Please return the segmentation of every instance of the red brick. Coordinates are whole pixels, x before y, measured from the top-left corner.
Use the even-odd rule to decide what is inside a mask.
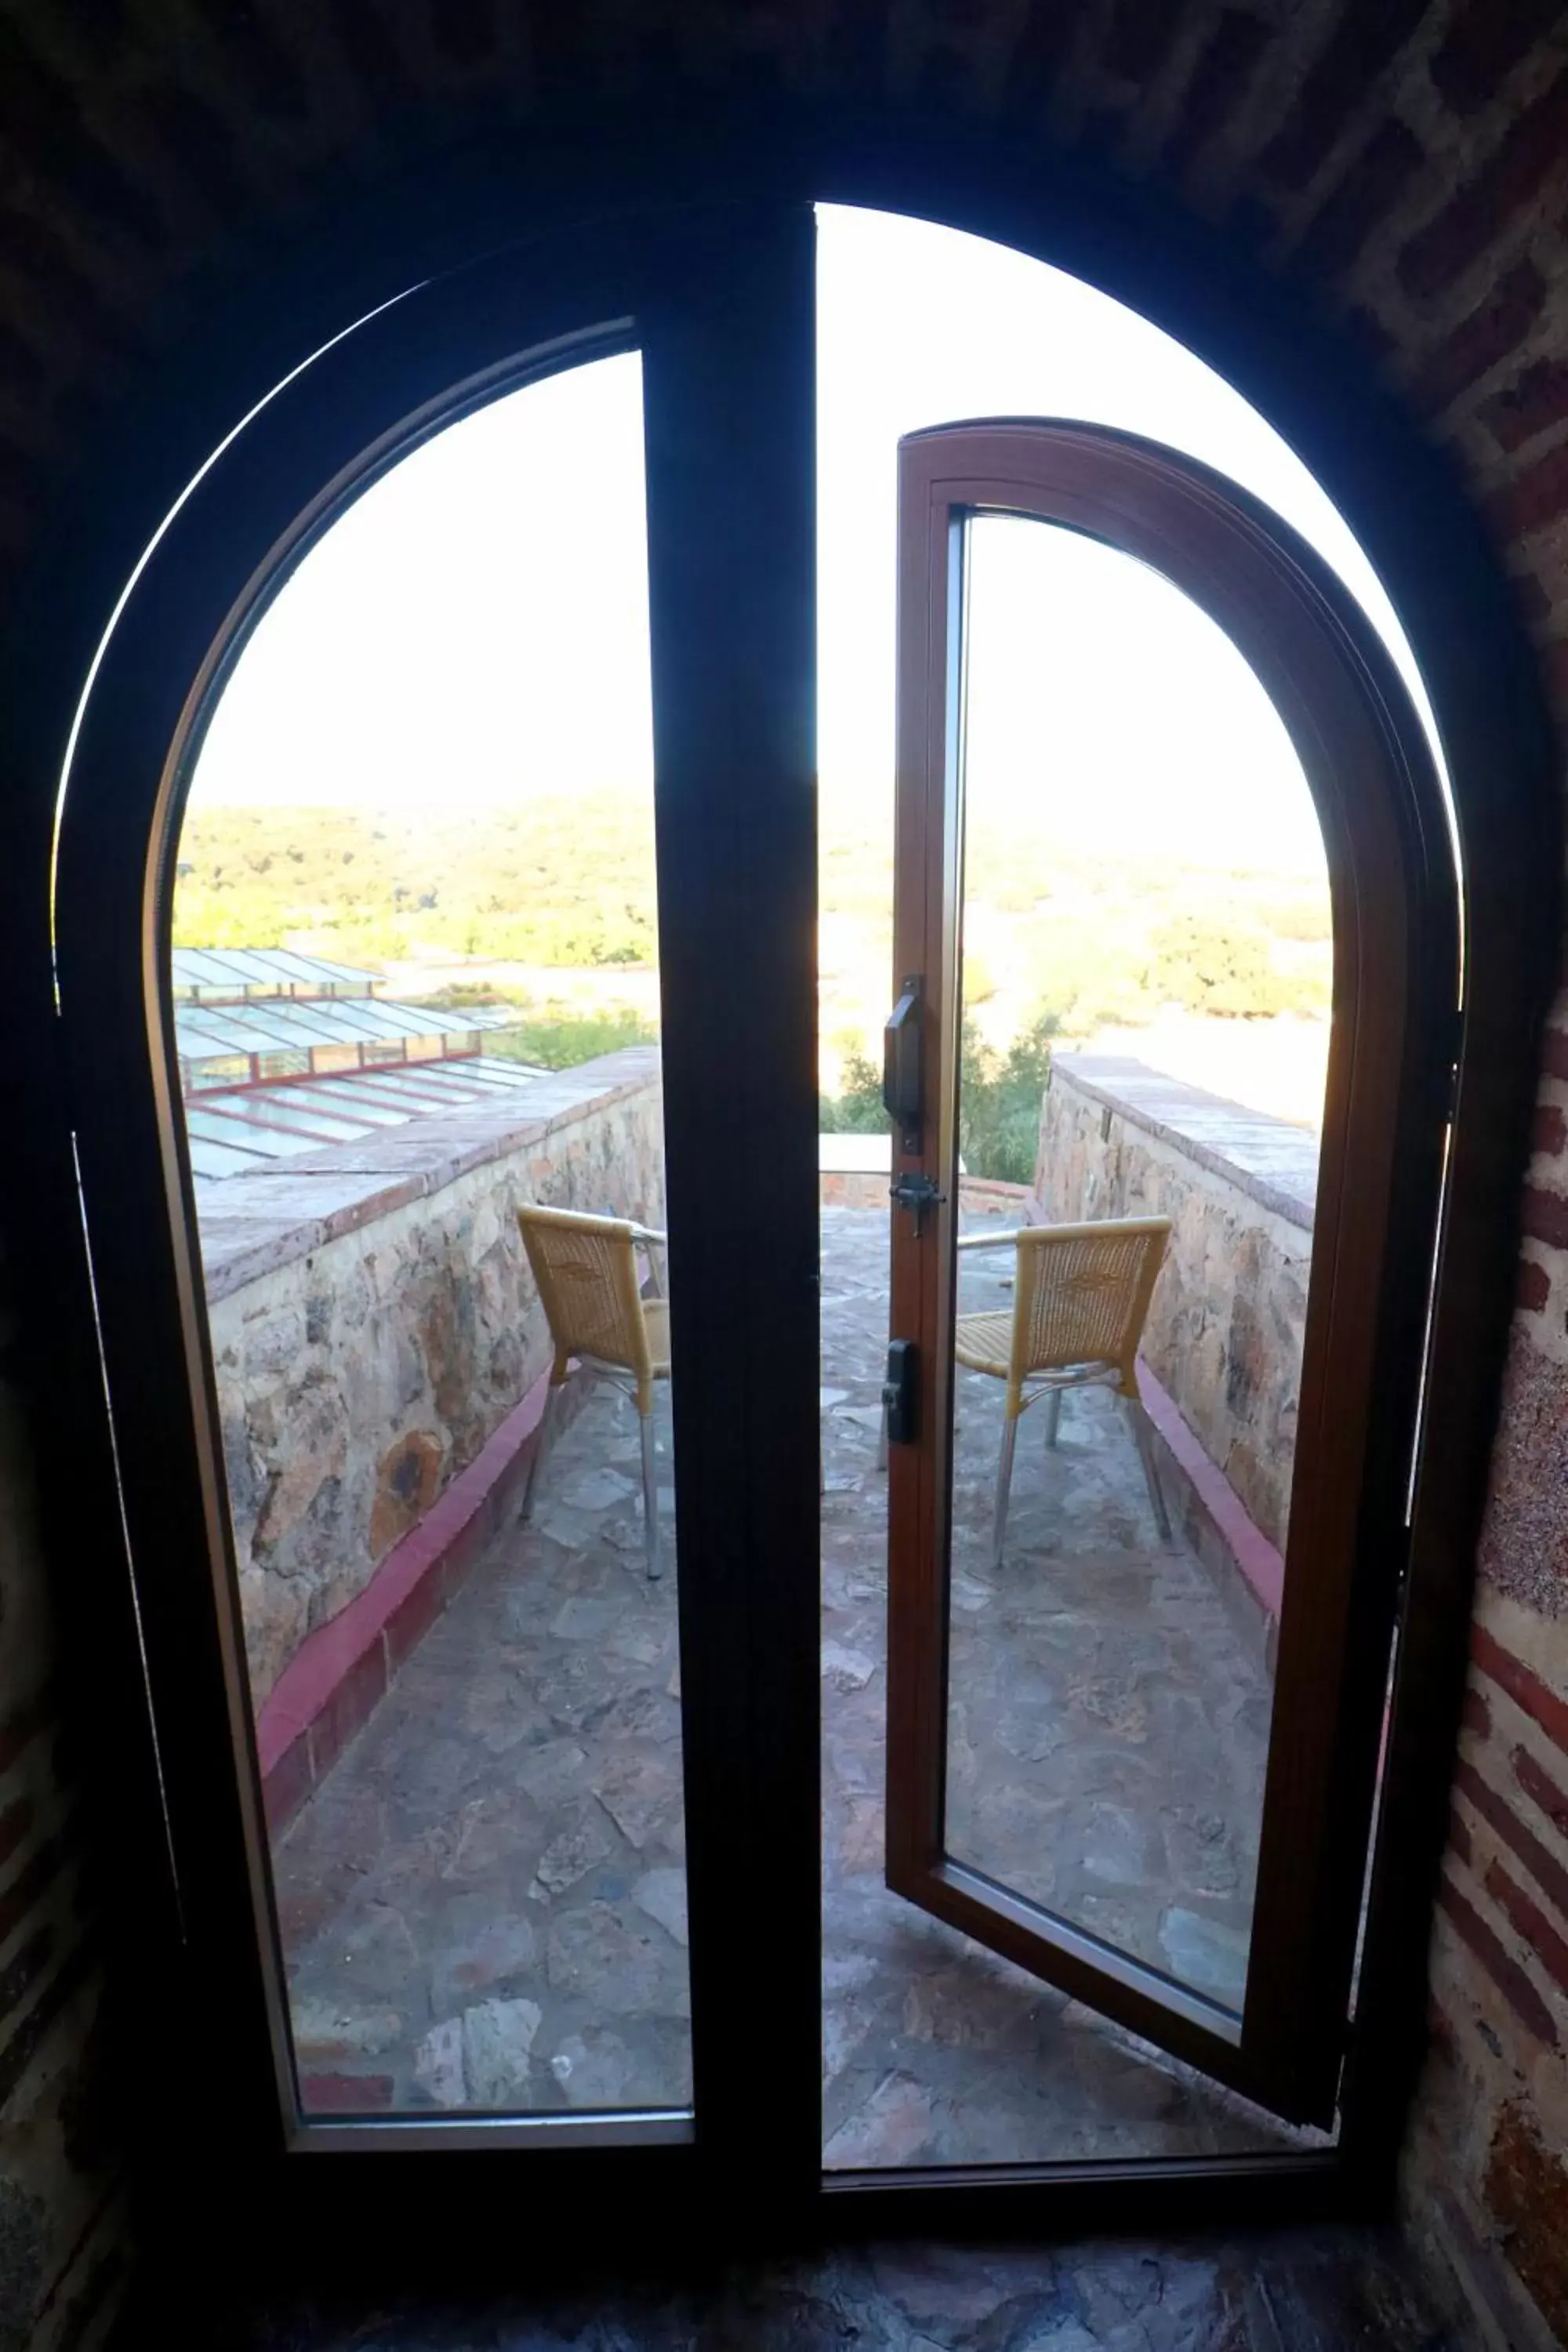
[[[267,27],[258,10],[226,11],[210,22],[209,37],[216,37],[224,51],[236,82],[244,89],[247,101],[279,121],[292,122],[302,120],[309,111],[308,93],[299,65]]]
[[[1507,1799],[1490,1786],[1472,1765],[1462,1760],[1456,1770],[1454,1785],[1528,1869],[1543,1893],[1558,1911],[1568,1918],[1568,1869],[1516,1815]]]
[[[1487,104],[1502,82],[1561,16],[1561,0],[1468,0],[1431,61],[1431,78],[1440,95],[1456,112],[1468,116]]]
[[[68,1857],[64,1839],[58,1833],[37,1844],[0,1896],[0,1944],[8,1939],[27,1916],[58,1875]]]
[[[436,1559],[387,1619],[384,1628],[388,1673],[395,1675],[442,1612],[451,1592],[445,1560]]]
[[[1551,1689],[1524,1662],[1517,1658],[1480,1624],[1471,1625],[1470,1651],[1473,1661],[1496,1686],[1507,1693],[1550,1737],[1554,1743],[1568,1754],[1568,1702]]]
[[[1561,1108],[1554,1104],[1538,1106],[1535,1116],[1532,1139],[1532,1150],[1537,1153],[1555,1156],[1561,1153],[1568,1140],[1568,1123]]]
[[[1555,1248],[1568,1248],[1568,1197],[1541,1186],[1530,1185],[1525,1188],[1523,1199],[1523,1228],[1531,1237]]]
[[[1525,2102],[1517,2100],[1503,2107],[1490,2146],[1483,2187],[1484,2204],[1506,2249],[1508,2264],[1529,2291],[1552,2343],[1568,2343],[1568,2234],[1563,2220],[1568,2209],[1568,2168],[1556,2149],[1546,2147]],[[1499,2340],[1512,2342],[1518,2338],[1518,2309],[1500,2313]]]
[[[141,107],[153,129],[157,141],[182,182],[218,223],[226,224],[243,219],[250,195],[238,146],[218,116],[190,90],[178,85],[153,82],[142,92]]]
[[[1489,1866],[1484,1880],[1486,1889],[1561,1990],[1568,1992],[1568,1942],[1531,1897],[1509,1874],[1495,1859]]]
[[[1539,576],[1533,572],[1523,572],[1513,575],[1513,587],[1516,601],[1521,614],[1528,623],[1541,624],[1552,619],[1555,610],[1552,599]]]
[[[264,1810],[268,1830],[274,1838],[281,1834],[311,1791],[313,1779],[308,1731],[295,1738],[263,1780],[262,1787]]]
[[[385,1694],[386,1674],[384,1645],[380,1634],[343,1676],[309,1728],[312,1774],[317,1782],[321,1780]]]
[[[1542,1066],[1545,1075],[1560,1077],[1568,1077],[1568,1032],[1556,1028],[1548,1028],[1543,1040]]]
[[[1568,153],[1568,77],[1561,76],[1531,105],[1516,115],[1479,173],[1455,195],[1433,221],[1411,239],[1400,257],[1396,271],[1405,290],[1418,299],[1436,295],[1479,258],[1517,213],[1524,209]]]
[[[1035,124],[1047,104],[1072,42],[1078,20],[1072,11],[1064,7],[1037,5],[1031,8],[1009,63],[1003,102],[1007,116]],[[858,19],[862,27],[870,27],[875,20],[868,13]],[[545,20],[566,12],[542,11]]]
[[[1269,29],[1262,18],[1237,9],[1226,9],[1220,16],[1194,68],[1179,120],[1166,151],[1166,169],[1180,177],[1201,154],[1218,129],[1230,119],[1238,97],[1247,86],[1269,39]]]
[[[57,1938],[53,1926],[47,1922],[35,1928],[0,1971],[0,2019],[10,2017],[46,1972],[56,1953]]]
[[[1462,1722],[1464,1729],[1477,1734],[1483,1738],[1489,1738],[1492,1727],[1490,1711],[1483,1693],[1471,1685],[1465,1692],[1462,1711]]]
[[[1521,1258],[1518,1266],[1516,1284],[1516,1303],[1520,1309],[1528,1312],[1542,1312],[1550,1301],[1552,1286],[1550,1274],[1538,1261]]]
[[[1107,71],[1122,79],[1142,84],[1152,75],[1166,54],[1173,33],[1182,15],[1182,0],[1120,0],[1100,60]]]
[[[356,2075],[339,2074],[319,2074],[301,2076],[300,2085],[300,2102],[304,2114],[350,2114],[384,2112],[391,2107],[395,2092],[394,2079],[386,2075]]]
[[[1552,2048],[1557,2047],[1558,2032],[1551,2010],[1524,1969],[1509,1954],[1500,1938],[1447,1877],[1443,1878],[1438,1900],[1459,1935],[1530,2032],[1539,2042]]]
[[[1288,121],[1263,155],[1262,168],[1271,178],[1294,190],[1307,185],[1354,107],[1415,29],[1426,11],[1426,0],[1381,0],[1376,7],[1353,4],[1342,10],[1334,32],[1297,93]]]
[[[416,88],[395,30],[378,12],[367,11],[362,0],[325,0],[321,12],[329,21],[353,76],[383,117],[395,117],[407,106]],[[563,21],[575,12],[547,9],[537,12],[542,50],[545,46],[543,34],[559,17]]]
[[[44,1695],[40,1693],[20,1705],[0,1725],[0,1770],[6,1769],[47,1720],[47,1706]]]
[[[1298,260],[1316,275],[1332,278],[1347,269],[1369,237],[1426,162],[1425,152],[1412,132],[1397,121],[1384,121],[1332,191],[1309,226],[1299,249]]]
[[[473,68],[494,52],[498,30],[494,11],[489,0],[444,0],[441,8],[432,14],[431,29],[444,53],[458,67]]]
[[[1476,414],[1503,450],[1512,453],[1529,440],[1568,419],[1568,365],[1544,358],[1525,368],[1515,380],[1481,404]]]
[[[1506,537],[1550,526],[1568,509],[1568,444],[1561,444],[1550,450],[1499,489],[1489,502]]]
[[[1517,1780],[1523,1790],[1546,1815],[1559,1833],[1568,1838],[1568,1790],[1558,1785],[1530,1752],[1521,1746],[1515,1746],[1510,1759]]]
[[[1426,357],[1411,384],[1411,394],[1419,406],[1432,413],[1447,407],[1462,391],[1515,351],[1538,320],[1547,293],[1544,278],[1531,261],[1517,263]]]
[[[0,1864],[6,1861],[28,1832],[35,1820],[36,1809],[30,1798],[23,1797],[12,1803],[0,1816]]]
[[[1448,1847],[1467,1867],[1471,1864],[1473,1858],[1473,1847],[1468,1825],[1461,1812],[1455,1809],[1450,1811],[1448,1833]]]

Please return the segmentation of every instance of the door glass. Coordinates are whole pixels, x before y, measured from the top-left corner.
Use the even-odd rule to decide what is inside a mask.
[[[966,526],[957,1287],[950,1581],[945,1842],[948,1854],[1068,1924],[1238,2013],[1246,1979],[1292,1473],[1329,1025],[1331,932],[1324,851],[1309,789],[1281,721],[1254,674],[1216,625],[1168,583],[1119,551],[1040,521],[986,516]]]
[[[663,1171],[640,380],[637,359],[621,356],[523,388],[436,436],[371,488],[302,559],[248,637],[205,735],[179,839],[172,972],[180,1082],[195,1187],[244,1640],[303,2113],[678,2109],[690,2086],[669,1365],[663,1292]]]

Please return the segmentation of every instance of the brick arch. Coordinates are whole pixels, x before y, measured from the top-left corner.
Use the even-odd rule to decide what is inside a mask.
[[[492,130],[522,158],[574,109],[605,115],[769,94],[808,104],[871,107],[895,121],[933,116],[1007,132],[1036,152],[1089,157],[1213,224],[1364,332],[1388,378],[1456,452],[1547,631],[1561,556],[1541,535],[1568,491],[1568,461],[1545,465],[1568,423],[1568,326],[1553,315],[1568,255],[1561,226],[1568,187],[1568,59],[1546,0],[1313,1],[1291,11],[1246,0],[909,0],[881,8],[859,0],[754,0],[691,8],[676,0],[583,0],[568,10],[542,0],[259,0],[173,14],[135,9],[125,0],[61,8],[11,6],[0,32],[0,546],[25,537],[51,464],[80,446],[91,408],[112,404],[157,350],[171,346],[194,289],[214,274],[232,278],[351,191]]]
[[[1506,719],[1519,760],[1540,763],[1531,679],[1513,647],[1514,614],[1524,619],[1561,741],[1568,696],[1568,50],[1545,0],[261,0],[155,13],[122,0],[12,0],[0,17],[0,595],[51,572],[49,541],[85,467],[96,489],[138,449],[149,462],[115,504],[124,531],[70,538],[77,617],[55,651],[63,692],[137,541],[216,436],[310,337],[394,285],[396,255],[451,256],[500,187],[520,226],[543,205],[557,173],[634,177],[647,123],[667,125],[660,167],[675,181],[683,125],[698,178],[742,120],[767,122],[781,159],[881,157],[854,185],[916,195],[927,158],[973,194],[963,225],[1003,233],[1024,215],[1000,190],[1009,178],[1055,231],[1048,254],[1143,306],[1211,358],[1233,353],[1238,380],[1300,445],[1315,433],[1382,538],[1449,727],[1478,756]],[[1479,2207],[1528,2214],[1532,2112],[1506,2088],[1549,2048],[1551,1937],[1529,1880],[1530,1794],[1513,1751],[1551,1763],[1568,1664],[1559,1434],[1568,1412],[1568,1009],[1548,1031],[1515,1332],[1485,1536],[1479,1683],[1463,1780],[1437,1973],[1454,2063],[1510,2120],[1506,2166],[1479,2143],[1471,2168]],[[1516,599],[1510,614],[1466,528],[1467,499]],[[165,429],[158,404],[183,376],[190,395]],[[1494,2078],[1476,2038],[1481,2024],[1506,2050]],[[239,334],[256,286],[270,288],[244,342]]]

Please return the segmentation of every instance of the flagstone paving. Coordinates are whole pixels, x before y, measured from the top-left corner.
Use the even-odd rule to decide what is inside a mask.
[[[225,2339],[239,2352],[1459,2352],[1458,2340],[1437,2324],[1391,2233],[1322,2227],[1182,2242],[1102,2242],[1054,2247],[897,2244],[847,2248],[786,2261],[730,2264],[705,2276],[622,2281],[599,2273],[567,2289],[511,2294],[503,2300],[351,2309],[276,2308]]]
[[[643,1574],[635,1414],[603,1389],[566,1429],[546,1466],[532,1525],[506,1529],[405,1667],[390,1695],[280,1842],[277,1889],[307,2105],[335,2112],[682,2105],[691,2095],[671,1495],[665,1489],[666,1576],[653,1584]],[[958,1855],[1222,2000],[1237,1997],[1244,1964],[1269,1693],[1261,1622],[1184,1542],[1158,1546],[1131,1438],[1109,1397],[1069,1399],[1054,1453],[1037,1412],[1022,1426],[1007,1555],[999,1572],[988,1561],[1001,1383],[962,1376],[956,1455],[949,1848]],[[1299,2143],[1280,2127],[888,1893],[881,1882],[886,1615],[885,1479],[876,1462],[886,1308],[886,1218],[841,1208],[823,1213],[824,2131],[828,2167],[1195,2154]],[[1005,1253],[965,1258],[963,1307],[1007,1304]]]

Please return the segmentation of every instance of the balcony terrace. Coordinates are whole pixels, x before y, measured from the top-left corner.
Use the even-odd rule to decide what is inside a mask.
[[[215,1186],[203,1203],[204,1240],[279,1903],[306,2107],[313,2112],[669,2106],[690,2097],[673,1494],[665,1489],[666,1577],[643,1574],[635,1413],[614,1391],[597,1389],[555,1442],[530,1525],[518,1517],[545,1338],[510,1229],[513,1195],[658,1216],[657,1062],[637,1050],[538,1084],[509,1100]],[[1069,1398],[1054,1454],[1037,1416],[1024,1423],[1005,1567],[988,1560],[1001,1385],[962,1375],[956,1442],[949,1836],[955,1853],[1205,1991],[1235,2000],[1242,1981],[1270,1696],[1269,1549],[1156,1378],[1146,1379],[1178,1540],[1158,1544],[1129,1431],[1107,1395]],[[824,2085],[826,2159],[831,2167],[1198,2153],[1281,2144],[1279,2127],[889,1894],[882,1884],[886,1624],[885,1477],[876,1464],[889,1232],[880,1208],[823,1208]],[[1107,1158],[1087,1181],[1147,1190],[1134,1149],[1173,1153],[1171,1123],[1106,1107],[1092,1077],[1063,1065],[1045,1108],[1040,1186],[1093,1129]],[[1006,1306],[1009,1258],[965,1256],[963,1307]],[[1196,1188],[1247,1223],[1280,1214],[1201,1162]],[[1022,1202],[974,1186],[965,1225],[1016,1223]],[[669,1463],[668,1394],[658,1427]]]

